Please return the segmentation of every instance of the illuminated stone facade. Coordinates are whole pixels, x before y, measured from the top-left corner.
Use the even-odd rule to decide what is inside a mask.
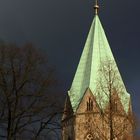
[[[133,136],[132,133],[133,127],[131,105],[130,106],[129,112],[130,113],[126,114],[121,103],[117,96],[115,99],[111,99],[115,101],[114,107],[112,103],[113,108],[111,117],[109,117],[110,111],[109,112],[109,107],[108,105],[103,113],[99,106],[95,98],[91,92],[89,88],[85,93],[85,94],[82,100],[77,109],[76,113],[73,113],[72,110],[70,102],[68,96],[67,98],[65,108],[65,114],[64,112],[62,123],[63,127],[62,134],[63,140],[110,140],[110,118],[112,121],[112,126],[111,126],[113,130],[112,135],[113,139],[111,140],[133,140]]]

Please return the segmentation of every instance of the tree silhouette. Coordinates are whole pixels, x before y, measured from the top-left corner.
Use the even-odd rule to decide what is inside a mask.
[[[116,139],[122,140],[126,140],[133,139],[134,119],[131,106],[130,98],[129,96],[127,97],[125,92],[126,92],[125,86],[123,85],[122,80],[115,62],[112,59],[111,61],[107,61],[101,62],[100,68],[98,74],[100,75],[98,79],[97,80],[97,89],[96,93],[98,98],[97,98],[100,110],[100,116],[102,121],[100,123],[103,125],[97,126],[96,122],[94,125],[96,125],[96,130],[98,133],[98,137],[99,139],[108,140],[118,140]]]
[[[54,131],[55,128],[59,128],[58,117],[59,113],[61,113],[61,105],[59,101],[58,94],[56,94],[57,86],[57,80],[54,69],[49,65],[47,57],[41,52],[37,49],[32,46],[32,44],[27,44],[22,47],[18,47],[14,44],[11,45],[1,44],[0,49],[0,139],[5,138],[8,140],[25,139],[32,139],[34,140],[41,139],[40,137],[45,129],[49,131],[45,132],[47,133]]]

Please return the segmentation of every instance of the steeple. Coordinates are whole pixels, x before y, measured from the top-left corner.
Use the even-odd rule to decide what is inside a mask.
[[[98,16],[98,11],[99,7],[97,1],[97,0],[94,7],[95,11],[95,16],[92,23],[82,54],[75,75],[70,89],[68,92],[73,110],[76,111],[80,102],[82,99],[86,90],[89,88],[99,104],[101,104],[103,108],[105,108],[109,102],[108,95],[107,95],[109,91],[105,91],[107,92],[105,93],[101,91],[101,86],[106,86],[107,84],[105,80],[106,80],[104,76],[105,70],[101,71],[101,69],[103,69],[107,67],[110,62],[110,64],[113,70],[116,74],[117,79],[116,77],[114,84],[113,82],[113,88],[115,88],[115,90],[119,90],[119,95],[118,95],[120,99],[125,111],[128,112],[129,103],[130,99],[130,95],[127,92],[124,84],[117,66],[111,50],[102,25]],[[99,85],[99,80],[101,83],[101,85]]]
[[[129,140],[133,140],[133,113],[132,113],[130,96],[126,89],[122,79],[110,47],[100,20],[98,16],[98,12],[99,6],[96,0],[94,8],[95,10],[95,16],[92,23],[81,57],[73,80],[72,84],[67,96],[64,109],[64,113],[62,119],[62,127],[63,125],[62,134],[63,140],[70,140],[68,139],[77,140],[92,140],[90,139],[106,140],[104,139],[111,140],[115,139],[118,140],[122,140],[126,139]]]

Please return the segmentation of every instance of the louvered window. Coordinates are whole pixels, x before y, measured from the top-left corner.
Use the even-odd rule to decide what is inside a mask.
[[[87,111],[92,111],[93,109],[93,102],[91,98],[89,98],[87,102]]]

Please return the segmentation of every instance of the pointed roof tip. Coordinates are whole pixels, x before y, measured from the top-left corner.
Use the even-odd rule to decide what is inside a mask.
[[[99,9],[98,0],[95,0],[94,11],[95,9],[95,15],[99,15],[98,14]]]

